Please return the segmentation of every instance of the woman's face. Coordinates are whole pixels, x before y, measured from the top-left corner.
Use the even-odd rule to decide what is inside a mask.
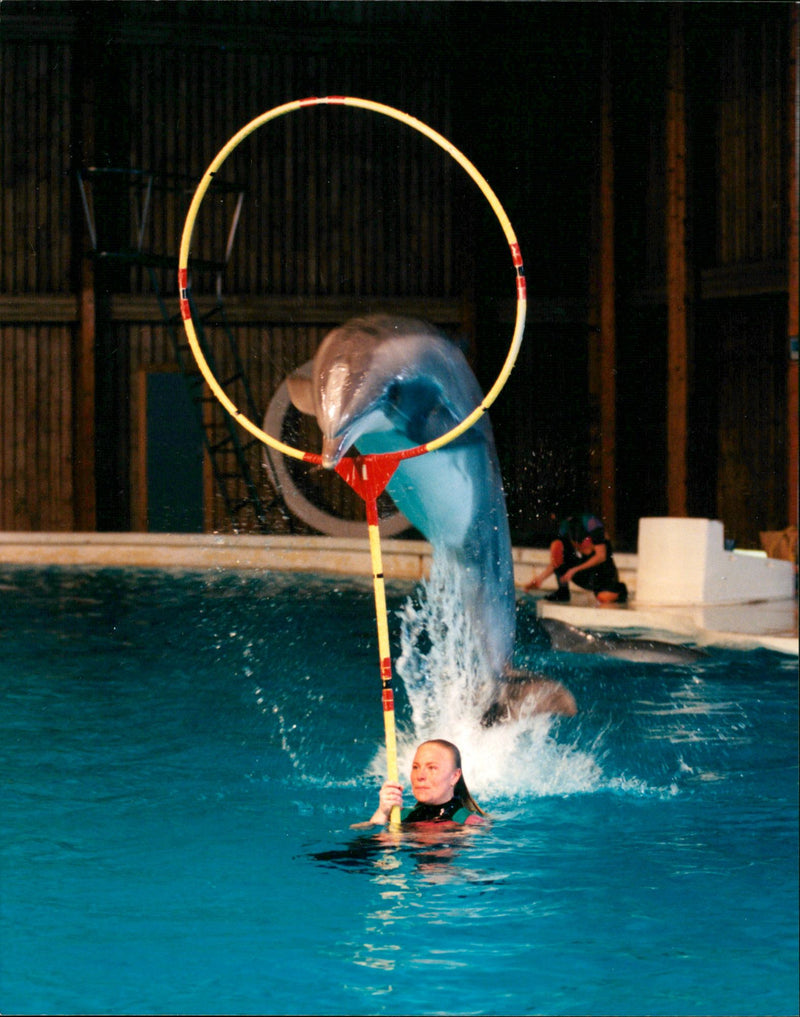
[[[460,768],[455,767],[451,751],[446,747],[433,743],[424,743],[418,747],[411,767],[411,783],[414,796],[418,802],[428,804],[444,804],[453,797],[453,790],[461,774]]]

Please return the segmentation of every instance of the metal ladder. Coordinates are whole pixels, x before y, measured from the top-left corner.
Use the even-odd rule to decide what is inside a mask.
[[[171,175],[167,176],[136,169],[87,167],[77,170],[77,179],[91,244],[89,255],[99,261],[139,265],[146,268],[162,319],[170,336],[178,365],[186,382],[191,399],[198,409],[204,442],[217,489],[223,500],[228,517],[235,531],[240,527],[240,518],[245,509],[252,507],[260,532],[270,532],[268,511],[282,501],[277,492],[267,504],[261,496],[248,457],[250,450],[261,443],[255,438],[243,441],[240,429],[229,413],[223,412],[215,397],[207,392],[183,330],[180,313],[169,311],[160,286],[156,268],[178,268],[178,258],[143,250],[146,228],[154,191],[165,190],[174,193],[192,193],[194,182],[188,178]],[[226,317],[222,292],[222,278],[230,257],[240,218],[245,191],[236,184],[214,181],[210,189],[235,194],[235,205],[228,231],[224,258],[218,261],[190,260],[190,271],[212,273],[215,277],[215,305],[202,316],[190,298],[192,315],[199,344],[212,372],[235,404],[234,389],[238,385],[237,395],[244,396],[244,409],[251,420],[261,420],[249,385],[234,333]],[[110,250],[99,250],[92,183],[100,178],[115,179],[133,192],[134,244]],[[226,336],[234,369],[228,377],[220,379],[213,353],[206,338],[205,325],[220,325]],[[245,495],[240,494],[243,484]]]

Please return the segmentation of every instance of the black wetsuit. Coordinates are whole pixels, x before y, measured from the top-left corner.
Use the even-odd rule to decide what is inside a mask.
[[[418,803],[412,808],[402,809],[401,814],[401,820],[404,824],[423,823],[441,823],[445,822],[462,823],[473,813],[465,807],[461,799],[454,797],[449,802],[442,804],[430,804]]]

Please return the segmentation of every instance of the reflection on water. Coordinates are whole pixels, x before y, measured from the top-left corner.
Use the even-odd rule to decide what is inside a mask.
[[[310,857],[326,866],[373,875],[385,881],[388,877],[398,890],[408,890],[407,876],[413,875],[426,881],[439,883],[455,880],[492,883],[493,879],[480,876],[472,870],[465,869],[458,864],[463,850],[474,845],[475,838],[485,834],[485,830],[467,829],[447,829],[441,830],[405,828],[399,831],[379,828],[356,836],[343,847],[311,853]]]

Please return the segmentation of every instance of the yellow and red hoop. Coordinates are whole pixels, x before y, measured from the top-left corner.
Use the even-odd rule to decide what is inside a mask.
[[[516,279],[516,319],[509,350],[497,379],[480,404],[456,426],[435,440],[402,452],[383,454],[405,459],[438,449],[452,441],[471,427],[493,403],[504,386],[513,368],[523,337],[527,304],[524,268],[518,242],[505,211],[488,183],[471,162],[443,136],[419,120],[390,106],[358,98],[339,96],[328,96],[296,100],[276,107],[255,118],[238,131],[219,152],[206,171],[195,192],[187,214],[181,239],[179,259],[180,310],[190,347],[200,370],[214,395],[239,424],[263,443],[288,456],[319,464],[321,457],[286,444],[268,434],[239,410],[221,387],[210,368],[199,344],[190,309],[189,257],[194,226],[204,196],[223,163],[242,141],[263,125],[280,117],[304,108],[320,105],[337,105],[355,107],[383,115],[405,124],[427,137],[444,150],[467,172],[487,199],[500,223],[510,248]]]

